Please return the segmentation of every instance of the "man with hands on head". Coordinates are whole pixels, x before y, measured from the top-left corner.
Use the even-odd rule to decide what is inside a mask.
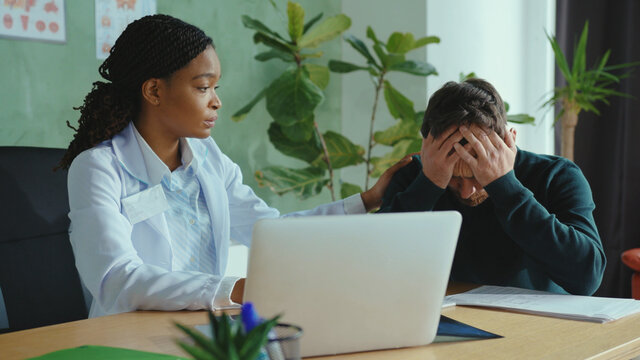
[[[572,162],[560,157],[536,154],[518,149],[515,144],[516,134],[514,129],[507,130],[504,103],[492,84],[480,79],[469,79],[460,83],[448,82],[430,98],[421,129],[423,140],[420,156],[414,156],[413,161],[395,174],[385,193],[380,212],[455,210],[462,214],[463,220],[450,280],[491,285],[511,286],[562,293],[590,295],[596,291],[602,279],[606,260],[592,213],[595,207],[589,185],[579,168]]]

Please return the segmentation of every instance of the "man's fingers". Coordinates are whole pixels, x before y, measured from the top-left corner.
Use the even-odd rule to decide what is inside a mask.
[[[505,140],[509,139],[510,135],[511,134],[507,133],[504,141],[495,131],[491,131],[489,135],[488,136],[494,147],[499,148],[497,149],[502,148],[505,144],[509,147]]]
[[[456,153],[459,157],[461,159],[471,166],[473,168],[475,168],[477,164],[478,160],[474,157],[466,150],[464,146],[463,146],[458,143],[457,142],[454,146]]]
[[[464,137],[475,151],[478,156],[482,158],[487,158],[487,154],[486,150],[484,146],[470,130],[465,126],[461,126],[460,131]],[[461,158],[466,159],[462,155],[461,153]],[[459,147],[455,147],[457,151]]]
[[[515,147],[515,137],[516,133],[515,129],[511,128],[512,129],[509,129],[505,137],[505,143],[510,149],[514,149]]]
[[[440,134],[436,140],[438,147],[438,149],[441,149],[444,143],[454,134],[458,131],[458,127],[457,125],[453,125],[449,127],[441,134]]]

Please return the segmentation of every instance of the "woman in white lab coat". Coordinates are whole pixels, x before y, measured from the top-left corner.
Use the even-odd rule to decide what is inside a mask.
[[[268,206],[243,182],[240,168],[219,150],[210,133],[217,120],[221,102],[216,93],[221,74],[220,64],[211,39],[198,28],[168,15],[152,15],[132,22],[119,37],[99,70],[105,81],[97,81],[79,109],[81,113],[76,133],[60,166],[69,169],[68,180],[71,225],[70,236],[80,277],[93,296],[90,317],[142,309],[167,310],[192,309],[218,309],[232,306],[242,300],[243,280],[224,276],[230,238],[249,246],[253,224],[259,219],[278,217],[280,212]],[[388,171],[373,188],[359,195],[303,212],[297,215],[362,213],[379,206],[384,190],[393,171],[408,162],[408,158]]]

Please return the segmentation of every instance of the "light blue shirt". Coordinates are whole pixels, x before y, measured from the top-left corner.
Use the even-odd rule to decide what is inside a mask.
[[[213,272],[181,270],[175,245],[179,241],[169,228],[172,220],[170,199],[166,195],[161,182],[165,174],[157,161],[146,161],[151,154],[137,141],[135,126],[131,124],[111,139],[81,153],[74,160],[69,170],[68,181],[71,226],[70,239],[81,279],[92,295],[91,317],[142,309],[171,311],[176,310],[218,309],[233,305],[228,298],[237,278],[224,276],[231,238],[250,247],[253,226],[258,219],[280,217],[279,212],[257,197],[251,188],[243,183],[240,168],[223,153],[212,138],[182,140],[183,164],[193,168],[200,190],[198,201],[203,197],[209,214],[211,237],[215,250]],[[359,194],[349,198],[290,215],[313,215],[365,213],[364,207]],[[190,147],[192,155],[191,161],[184,161]]]

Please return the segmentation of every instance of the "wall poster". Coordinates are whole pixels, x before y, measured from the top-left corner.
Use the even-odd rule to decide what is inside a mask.
[[[12,38],[65,43],[66,39],[65,13],[64,0],[0,0],[0,18],[2,18],[2,24],[0,24],[0,37],[7,37]]]
[[[96,55],[97,59],[106,59],[112,46],[113,46],[116,40],[129,23],[144,16],[156,13],[156,0],[95,0]]]

